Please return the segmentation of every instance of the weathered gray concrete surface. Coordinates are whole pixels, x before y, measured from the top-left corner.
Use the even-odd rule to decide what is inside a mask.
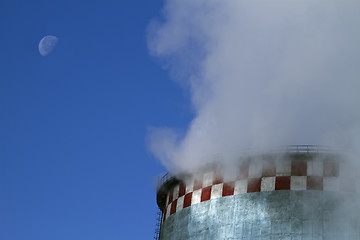
[[[161,240],[220,240],[225,239],[270,240],[278,240],[283,239],[290,240],[355,240],[360,239],[359,208],[354,204],[356,200],[355,196],[348,196],[344,199],[344,194],[319,191],[280,191],[262,192],[242,194],[219,198],[197,204],[181,210],[168,218],[163,224],[161,230]]]

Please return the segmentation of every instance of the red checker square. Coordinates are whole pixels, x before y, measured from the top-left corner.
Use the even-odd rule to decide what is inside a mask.
[[[179,192],[178,197],[182,197],[181,196],[185,195],[185,191],[186,187],[184,183],[181,183],[179,186]]]
[[[293,161],[291,164],[291,175],[294,176],[307,176],[307,162],[303,161]]]
[[[276,166],[274,162],[272,161],[267,161],[263,163],[262,174],[263,177],[271,177],[276,176]]]
[[[328,177],[338,177],[339,175],[339,167],[338,163],[332,162],[324,162],[323,175],[323,176]]]
[[[322,177],[314,176],[308,176],[307,179],[307,190],[323,190],[323,179]]]
[[[173,189],[171,189],[169,193],[169,197],[168,206],[173,200]]]
[[[170,211],[170,215],[171,215],[176,212],[177,204],[177,199],[173,201],[171,207]]]
[[[201,202],[205,201],[210,200],[211,192],[211,186],[205,188],[203,188],[201,194]]]
[[[213,185],[214,185],[218,184],[223,183],[223,178],[222,174],[221,174],[217,172],[216,171],[215,176],[213,181]]]
[[[248,193],[253,192],[260,192],[261,190],[261,178],[250,178],[248,181],[247,191]]]
[[[234,188],[235,182],[226,182],[228,183],[224,183],[223,186],[222,196],[224,197],[225,196],[229,196],[234,195]]]
[[[246,165],[242,165],[240,168],[240,170],[237,177],[238,180],[244,180],[248,179],[249,173],[249,166],[247,163]]]
[[[194,184],[193,191],[195,191],[202,188],[203,185],[202,180],[197,178],[197,179],[194,180]]]
[[[191,193],[186,194],[184,198],[183,208],[185,208],[191,206],[192,195],[192,191]]]
[[[275,190],[290,190],[290,178],[291,180],[290,176],[278,176],[277,178],[276,176],[275,185]]]

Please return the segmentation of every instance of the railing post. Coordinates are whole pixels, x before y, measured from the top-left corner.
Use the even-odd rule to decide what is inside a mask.
[[[160,240],[161,225],[162,213],[162,212],[159,208],[159,212],[157,213],[156,226],[154,236],[154,240]]]

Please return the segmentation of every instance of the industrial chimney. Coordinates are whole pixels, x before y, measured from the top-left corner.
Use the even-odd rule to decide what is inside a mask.
[[[162,178],[157,191],[157,203],[162,212],[161,226],[159,236],[160,240],[188,240],[257,239],[277,239],[326,240],[360,239],[360,224],[357,215],[352,213],[359,210],[355,207],[357,200],[356,194],[355,176],[352,166],[347,162],[344,155],[319,146],[309,145],[296,145],[259,154],[249,154],[233,164],[230,172],[223,167],[220,162],[215,162],[193,172],[172,176],[167,175]]]

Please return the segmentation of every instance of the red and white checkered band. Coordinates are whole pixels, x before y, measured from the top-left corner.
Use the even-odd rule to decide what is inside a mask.
[[[220,173],[216,171],[211,171],[198,175],[186,183],[183,182],[173,187],[168,193],[163,214],[163,221],[171,215],[182,209],[198,203],[218,198],[239,194],[243,194],[257,192],[283,190],[308,190],[331,191],[343,191],[348,192],[355,191],[354,183],[348,175],[343,173],[337,162],[329,161],[297,161],[267,162],[246,164],[240,167],[237,174],[232,177],[224,176]]]

